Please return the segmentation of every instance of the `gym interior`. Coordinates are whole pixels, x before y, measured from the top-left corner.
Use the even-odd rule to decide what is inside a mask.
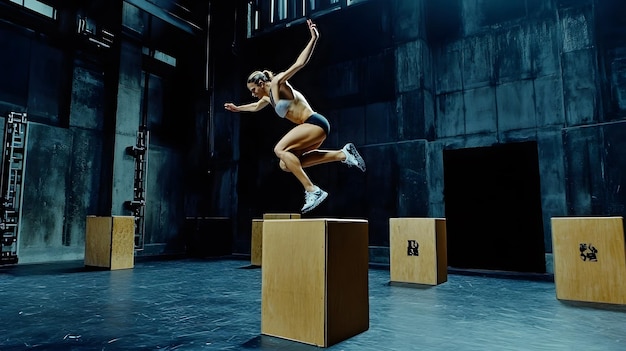
[[[505,350],[622,350],[626,349],[626,264],[622,218],[626,212],[626,137],[626,2],[613,0],[205,0],[1,0],[0,5],[0,126],[3,137],[0,275],[0,350],[249,350]],[[292,65],[310,38],[307,19],[314,20],[320,35],[310,60],[289,81],[333,127],[320,148],[334,150],[354,142],[368,166],[365,173],[340,163],[328,163],[305,169],[310,178],[330,195],[313,211],[301,214],[303,188],[292,173],[282,171],[273,147],[294,125],[269,108],[253,113],[232,113],[223,104],[254,102],[246,83],[251,72],[258,70],[284,71]],[[324,296],[365,284],[365,303],[347,313],[323,303],[322,343],[291,336],[293,309],[272,332],[276,319],[266,301],[278,276],[292,267],[299,276],[314,277],[310,267],[293,263],[318,252],[309,243],[317,222],[323,221],[322,238],[354,234],[337,223],[365,224],[365,234],[320,253],[326,274],[321,287]],[[394,281],[394,219],[442,219],[446,226],[435,228],[434,271],[440,275],[434,284]],[[267,231],[281,223],[305,223],[284,240],[273,240],[285,250],[265,251],[272,242]],[[333,331],[360,319],[365,311],[365,327],[333,337]],[[294,304],[308,312],[309,301],[292,292]],[[264,229],[262,264],[254,261],[261,252],[255,233]],[[607,219],[591,230],[582,219]],[[578,264],[601,266],[597,271],[577,271]],[[408,256],[417,255],[417,244],[408,240]],[[330,278],[334,266],[339,273],[350,267],[344,278]],[[290,215],[266,227],[272,214]],[[402,238],[402,263],[407,257],[407,240]],[[363,279],[353,284],[351,273],[359,271]],[[116,242],[118,232],[125,232],[126,244]],[[315,330],[306,314],[303,329]],[[576,259],[565,260],[559,246]],[[340,305],[352,300],[342,294]],[[423,257],[429,246],[419,245]]]

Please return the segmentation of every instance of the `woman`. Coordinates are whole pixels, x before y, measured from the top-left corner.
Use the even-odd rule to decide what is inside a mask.
[[[317,150],[330,133],[330,125],[327,119],[313,110],[303,95],[289,84],[288,80],[297,72],[304,67],[311,57],[319,35],[316,25],[311,20],[307,20],[311,38],[293,65],[283,72],[276,74],[266,70],[252,72],[247,81],[247,88],[258,101],[253,103],[238,106],[231,103],[224,104],[225,109],[234,112],[256,112],[271,104],[279,116],[287,119],[296,124],[274,147],[274,152],[280,160],[279,164],[282,170],[293,173],[303,186],[305,190],[305,203],[301,210],[304,213],[311,211],[321,203],[327,197],[328,193],[312,183],[302,168],[330,162],[340,161],[350,166],[357,166],[362,172],[366,169],[364,161],[352,143],[348,143],[340,150]]]

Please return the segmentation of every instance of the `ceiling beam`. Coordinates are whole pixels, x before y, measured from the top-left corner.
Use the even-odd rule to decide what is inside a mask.
[[[157,6],[151,2],[144,0],[123,0],[126,2],[137,7],[138,8],[145,11],[150,14],[174,26],[179,29],[184,31],[190,34],[194,34],[202,28],[190,22],[184,20]]]

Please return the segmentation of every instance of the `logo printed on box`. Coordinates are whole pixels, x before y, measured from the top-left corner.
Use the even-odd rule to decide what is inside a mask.
[[[579,246],[580,254],[582,260],[584,261],[597,262],[598,260],[597,255],[598,251],[591,243],[587,244],[582,242]]]
[[[419,243],[415,240],[408,240],[407,253],[408,256],[419,256],[419,250],[418,252],[419,247]]]

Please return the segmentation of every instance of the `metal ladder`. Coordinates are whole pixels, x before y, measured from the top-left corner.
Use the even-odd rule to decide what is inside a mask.
[[[149,140],[149,132],[145,128],[141,128],[137,133],[136,145],[127,148],[127,153],[135,158],[134,187],[134,191],[133,200],[125,202],[126,207],[130,210],[135,218],[135,250],[144,250],[145,226],[146,187],[147,177],[147,164]]]
[[[0,206],[0,231],[2,234],[2,241],[0,253],[0,265],[7,264],[16,264],[18,261],[18,236],[21,213],[21,209],[23,194],[23,179],[26,159],[27,117],[27,113],[21,113],[11,112],[5,120],[4,141],[3,146],[0,188],[2,199]]]

